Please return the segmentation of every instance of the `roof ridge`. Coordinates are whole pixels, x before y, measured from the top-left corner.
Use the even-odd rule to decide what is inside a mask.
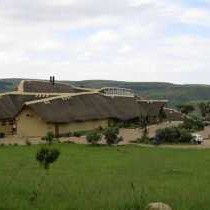
[[[63,93],[57,96],[53,97],[46,98],[42,99],[35,100],[27,102],[25,102],[25,105],[29,105],[33,104],[42,103],[48,104],[48,102],[58,99],[62,99],[64,100],[68,99],[67,100],[73,97],[83,95],[99,94],[101,94],[97,91],[93,92],[89,92],[75,93]]]
[[[10,92],[0,93],[0,96],[9,95],[36,95],[51,96],[49,95],[56,96],[63,94],[61,93],[50,93],[42,92],[44,93],[40,92],[26,92],[16,91],[12,91]]]

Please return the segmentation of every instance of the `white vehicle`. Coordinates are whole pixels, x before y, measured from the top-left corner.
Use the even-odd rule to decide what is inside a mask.
[[[201,144],[204,140],[202,136],[202,135],[194,133],[193,135],[192,133],[193,139],[193,143],[197,144]]]

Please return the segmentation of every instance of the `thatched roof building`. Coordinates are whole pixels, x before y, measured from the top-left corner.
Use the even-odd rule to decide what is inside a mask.
[[[63,96],[51,98],[39,101],[31,102],[26,103],[26,106],[31,108],[35,112],[46,122],[61,123],[68,123],[76,121],[83,121],[105,119],[116,119],[124,121],[147,115],[152,116],[158,116],[160,111],[166,103],[165,101],[138,101],[134,98],[128,97],[108,97],[103,95],[99,93],[91,93],[87,94],[79,94],[71,95],[63,97]]]
[[[19,91],[0,95],[0,121],[4,122],[6,120],[11,121],[17,124],[17,134],[21,136],[44,136],[49,130],[57,134],[62,133],[69,132],[69,130],[83,130],[93,129],[100,126],[104,127],[108,126],[109,120],[127,121],[147,116],[153,118],[157,117],[167,102],[163,100],[139,100],[136,98],[129,95],[127,97],[119,94],[108,96],[102,93],[98,90],[78,88],[68,85],[60,83],[53,84],[45,81],[31,81],[27,80],[20,83],[17,90]],[[116,91],[119,93],[120,89]]]
[[[24,94],[13,92],[12,93],[2,94],[0,96],[0,120],[11,120],[15,118],[16,116],[21,110],[26,102],[39,99],[46,97],[50,97],[46,95],[28,94]]]
[[[81,88],[70,85],[63,83],[57,82],[53,82],[41,80],[22,80],[18,86],[17,89],[17,91],[23,92],[38,93],[71,93],[88,92],[92,90],[90,89]]]

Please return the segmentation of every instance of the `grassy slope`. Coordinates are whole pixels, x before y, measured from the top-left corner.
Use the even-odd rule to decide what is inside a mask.
[[[121,87],[132,89],[138,94],[144,98],[161,99],[166,99],[170,100],[170,104],[174,106],[178,104],[210,100],[210,85],[177,85],[169,83],[153,83],[131,82],[108,81],[100,80],[89,80],[87,81],[79,81],[75,82],[71,81],[66,81],[66,83],[74,84],[75,85],[95,88],[106,87],[106,86]],[[6,80],[0,80],[0,92],[10,91],[13,90],[20,80],[21,79],[8,79]]]
[[[92,147],[84,145],[57,145],[61,152],[61,156],[51,169],[47,179],[43,179],[43,185],[39,192],[38,199],[35,203],[31,204],[29,201],[30,195],[40,181],[43,174],[43,171],[34,159],[38,146],[24,147],[0,147],[0,209],[30,210],[35,209],[41,210],[45,209],[52,210],[106,210],[132,210],[134,196],[130,186],[132,182],[135,187],[135,195],[139,200],[156,201],[161,201],[169,203],[176,210],[205,210],[209,209],[210,203],[209,197],[210,191],[210,150],[191,150],[151,148],[144,148],[131,146],[110,148],[106,147]],[[144,199],[141,198],[143,192]]]

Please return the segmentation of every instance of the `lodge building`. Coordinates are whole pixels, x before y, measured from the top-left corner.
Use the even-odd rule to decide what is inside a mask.
[[[167,102],[166,100],[143,100],[135,97],[135,95],[128,89],[113,88],[93,89],[83,88],[72,86],[67,84],[49,81],[22,80],[18,86],[16,91],[2,94],[0,94],[0,133],[4,133],[6,135],[16,135],[22,137],[37,137],[45,136],[48,131],[52,132],[57,136],[70,132],[85,130],[92,130],[99,127],[105,127],[109,126],[110,122],[115,121],[125,122],[147,116],[152,119],[156,119],[166,106]]]

